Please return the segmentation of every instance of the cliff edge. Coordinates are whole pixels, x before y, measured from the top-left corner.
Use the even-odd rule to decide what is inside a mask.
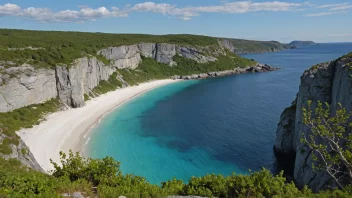
[[[312,165],[314,162],[312,158],[312,151],[301,143],[300,140],[302,133],[307,134],[311,133],[309,129],[302,124],[302,108],[306,108],[308,99],[312,101],[312,108],[316,107],[318,101],[330,103],[331,107],[331,111],[333,115],[336,110],[338,103],[341,103],[343,107],[350,111],[352,110],[352,53],[351,53],[333,61],[316,65],[305,71],[301,77],[301,80],[298,93],[296,98],[290,107],[286,108],[281,115],[276,134],[274,149],[277,154],[285,156],[294,156],[294,180],[298,187],[302,187],[307,184],[314,192],[324,188],[332,182],[330,178],[326,173],[313,171]]]

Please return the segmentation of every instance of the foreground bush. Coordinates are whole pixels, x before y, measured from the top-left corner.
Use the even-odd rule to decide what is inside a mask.
[[[274,176],[267,170],[263,169],[262,171],[250,173],[249,175],[236,175],[226,176],[212,174],[201,177],[192,177],[187,184],[176,179],[160,183],[162,185],[155,185],[151,184],[144,178],[132,175],[123,175],[119,169],[119,163],[115,161],[110,157],[102,159],[85,159],[80,156],[71,152],[67,155],[61,152],[61,159],[62,167],[52,161],[55,168],[51,176],[49,175],[23,167],[17,160],[5,160],[0,158],[0,197],[59,197],[64,193],[82,192],[85,196],[112,197],[117,197],[123,195],[129,198],[148,197],[165,197],[169,195],[192,195],[212,197],[329,197],[334,198],[347,197],[351,197],[352,188],[348,187],[343,190],[339,190],[325,191],[318,194],[313,194],[309,189],[305,188],[301,190],[297,189],[293,183],[286,183],[285,178],[281,174]]]

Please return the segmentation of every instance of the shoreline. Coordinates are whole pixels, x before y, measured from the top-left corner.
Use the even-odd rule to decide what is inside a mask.
[[[53,169],[53,167],[50,163],[50,159],[56,162],[60,162],[59,152],[62,151],[66,153],[70,150],[77,152],[81,152],[87,141],[86,137],[94,126],[99,123],[102,118],[109,113],[121,105],[142,94],[159,87],[173,83],[180,82],[180,80],[164,79],[166,80],[157,80],[139,84],[141,85],[122,88],[102,95],[86,102],[86,105],[80,108],[70,109],[53,113],[46,116],[40,124],[28,129],[21,129],[17,133],[29,148],[39,165],[47,172]]]

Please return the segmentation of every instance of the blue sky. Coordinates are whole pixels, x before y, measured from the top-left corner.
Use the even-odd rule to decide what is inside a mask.
[[[312,40],[318,42],[352,42],[352,0],[314,0],[308,1],[302,0],[254,0],[250,1],[242,0],[159,0],[150,1],[134,0],[44,0],[0,0],[0,28],[7,28],[45,30],[81,31],[96,32],[123,33],[168,34],[178,34],[182,33],[234,38],[240,38],[260,40],[277,40],[283,42],[288,42],[292,40]]]

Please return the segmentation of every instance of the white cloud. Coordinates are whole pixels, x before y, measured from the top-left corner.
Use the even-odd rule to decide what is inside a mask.
[[[333,11],[340,10],[346,10],[352,8],[352,5],[347,5],[349,4],[345,5],[337,6],[336,7],[329,9]]]
[[[306,14],[303,16],[314,17],[324,16],[336,14],[346,13],[342,11],[338,11],[340,12],[324,12],[316,13]]]
[[[0,5],[0,16],[5,16],[9,15],[11,16],[19,14],[21,12],[21,8],[18,5],[14,4],[6,3],[8,4]]]
[[[131,10],[135,11],[148,12],[162,13],[165,14],[169,13],[177,6],[164,3],[160,4],[157,4],[153,2],[144,2],[146,3],[135,4],[137,5],[133,6]]]
[[[221,1],[218,5],[208,6],[192,6],[180,7],[176,5],[165,3],[146,2],[133,5],[128,4],[120,9],[116,7],[106,8],[107,7],[91,8],[84,5],[79,6],[76,10],[67,10],[53,11],[48,8],[31,7],[27,8],[21,8],[15,4],[8,4],[0,5],[0,16],[20,16],[35,20],[43,23],[56,22],[72,22],[81,23],[87,21],[94,21],[101,18],[114,17],[125,17],[134,12],[148,12],[159,13],[183,20],[190,20],[195,17],[205,13],[239,14],[245,13],[266,12],[278,12],[301,11],[309,7],[312,7],[312,4],[307,3],[295,3],[280,1],[253,2],[248,0],[237,1],[231,0],[233,1]],[[348,4],[329,4],[319,6],[317,7],[326,8],[340,10],[348,9],[345,7],[351,5],[347,3]],[[328,11],[320,13],[305,15],[308,16],[320,16],[333,14],[338,11]]]
[[[345,2],[347,3],[333,4],[326,4],[315,7],[317,8],[332,8],[342,6],[348,5],[350,3]]]
[[[79,6],[80,10],[63,10],[55,12],[48,8],[40,8],[30,7],[22,9],[18,5],[14,4],[6,4],[1,6],[0,7],[0,16],[19,16],[35,20],[42,23],[55,22],[71,22],[82,23],[86,21],[95,21],[96,19],[110,17],[124,17],[128,16],[128,12],[124,11],[120,11],[117,7],[112,7],[110,10],[105,7],[100,7],[95,9],[85,6]]]
[[[295,11],[305,5],[305,3],[300,4],[298,3],[293,3],[276,1],[268,2],[253,3],[252,1],[240,1],[238,2],[225,2],[221,5],[211,6],[187,7],[180,8],[175,5],[168,4],[162,3],[164,4],[157,4],[153,2],[147,2],[135,5],[132,9],[133,11],[161,13],[176,16],[181,19],[186,20],[190,20],[193,16],[198,16],[202,13],[230,13],[235,14],[252,12],[265,11],[271,11],[275,12],[280,11]]]

